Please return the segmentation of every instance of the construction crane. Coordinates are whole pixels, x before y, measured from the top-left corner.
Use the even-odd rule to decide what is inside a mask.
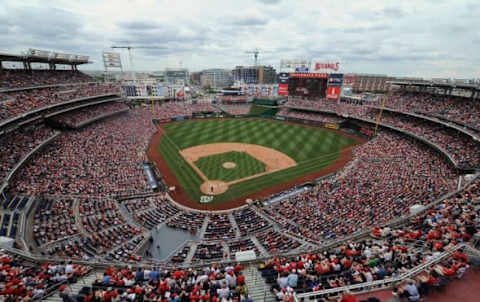
[[[155,46],[111,46],[112,49],[127,49],[129,54],[129,62],[130,66],[131,74],[133,81],[136,81],[135,70],[134,72],[133,55],[133,49],[166,49],[165,47]]]
[[[254,49],[250,51],[246,51],[245,53],[249,54],[253,54],[254,56],[254,66],[257,66],[258,60],[258,56],[260,52],[261,51],[257,48]]]

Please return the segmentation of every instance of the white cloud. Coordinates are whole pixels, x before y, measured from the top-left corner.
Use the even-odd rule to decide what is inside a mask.
[[[185,67],[195,70],[212,67],[232,68],[236,65],[252,64],[253,58],[244,51],[259,47],[266,52],[260,54],[260,63],[278,66],[280,59],[287,58],[341,59],[344,72],[384,73],[398,75],[478,77],[479,46],[480,36],[476,30],[479,26],[480,5],[474,0],[442,1],[388,1],[368,0],[360,1],[254,0],[234,1],[212,0],[102,0],[55,0],[51,1],[29,0],[4,2],[0,14],[0,51],[20,52],[31,47],[89,55],[94,62],[88,69],[101,69],[101,52],[116,43],[131,43],[137,45],[167,47],[162,50],[135,50],[135,67],[140,70],[157,70],[177,66],[181,60]],[[124,51],[123,56],[128,66],[127,56]]]

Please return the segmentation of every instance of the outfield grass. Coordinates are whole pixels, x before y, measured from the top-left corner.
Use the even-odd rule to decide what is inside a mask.
[[[318,171],[327,167],[339,157],[342,149],[355,143],[353,139],[325,129],[314,128],[270,120],[260,119],[214,119],[210,120],[194,120],[173,123],[165,125],[166,133],[157,148],[189,197],[195,201],[199,201],[202,194],[199,188],[203,181],[177,151],[190,147],[206,144],[224,142],[233,142],[255,144],[275,149],[289,156],[297,162],[297,166],[242,182],[230,186],[227,192],[214,197],[213,203],[221,203],[239,197]]]
[[[193,163],[205,174],[205,176],[210,180],[219,180],[228,182],[264,172],[266,168],[265,164],[256,159],[245,152],[239,152],[234,151],[202,157]],[[223,167],[224,162],[232,162],[236,164],[235,168],[228,169]]]

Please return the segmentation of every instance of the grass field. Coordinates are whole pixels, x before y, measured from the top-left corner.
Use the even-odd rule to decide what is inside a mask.
[[[269,115],[273,116],[277,113],[278,109],[279,108],[275,107],[263,106],[254,104],[250,107],[249,114],[254,115]]]
[[[212,203],[220,203],[258,191],[326,168],[339,157],[342,149],[356,143],[353,139],[325,129],[315,128],[264,119],[214,119],[210,120],[193,120],[168,124],[164,126],[166,132],[158,146],[158,150],[170,168],[189,197],[194,201],[198,202],[203,194],[199,188],[203,181],[197,173],[191,168],[178,151],[186,148],[204,144],[224,142],[233,142],[255,144],[275,149],[289,156],[297,162],[297,166],[234,184],[225,193],[215,196]]]
[[[195,165],[211,180],[220,180],[228,182],[263,172],[265,171],[265,164],[256,159],[245,152],[238,152],[232,151],[214,155],[203,157],[195,161]],[[228,169],[223,167],[224,162],[232,162],[238,165],[234,168]]]

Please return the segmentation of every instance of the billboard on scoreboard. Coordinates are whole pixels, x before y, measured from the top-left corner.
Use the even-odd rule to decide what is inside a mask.
[[[279,84],[278,87],[278,95],[283,96],[287,96],[288,94],[288,84]]]
[[[341,86],[343,82],[343,74],[330,74],[328,80],[328,86]]]
[[[278,83],[283,84],[288,84],[289,78],[290,78],[290,74],[285,72],[282,72],[278,74]]]
[[[334,100],[338,100],[340,96],[341,90],[341,86],[328,86],[327,88],[326,97],[327,99]]]
[[[329,73],[290,73],[290,78],[320,78],[327,79],[329,75],[327,74]]]
[[[295,72],[306,73],[304,72],[309,72],[309,68],[307,67],[296,67],[295,70]]]

